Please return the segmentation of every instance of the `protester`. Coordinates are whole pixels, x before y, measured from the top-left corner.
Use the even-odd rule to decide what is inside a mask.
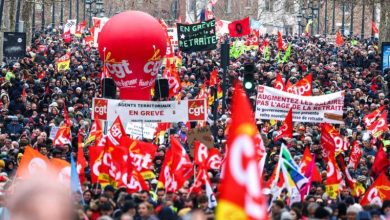
[[[60,158],[70,162],[80,149],[77,145],[77,136],[82,129],[85,133],[84,142],[93,124],[91,107],[93,98],[102,97],[101,78],[103,67],[96,49],[86,44],[75,35],[70,43],[64,43],[60,31],[54,28],[35,33],[24,58],[15,63],[3,64],[1,77],[0,116],[0,170],[1,192],[14,194],[9,205],[1,204],[1,217],[8,209],[14,217],[25,217],[31,213],[26,211],[37,208],[41,212],[36,212],[37,218],[47,215],[45,219],[68,219],[66,197],[58,198],[63,206],[57,207],[44,197],[45,203],[38,203],[33,197],[29,188],[12,188],[14,177],[27,146],[31,146],[47,158]],[[215,147],[221,155],[225,156],[229,125],[231,121],[231,107],[234,81],[243,78],[245,64],[252,63],[257,67],[254,76],[254,86],[263,85],[273,87],[278,74],[282,76],[283,83],[295,83],[311,73],[313,77],[313,97],[344,90],[344,125],[336,125],[335,129],[347,140],[347,149],[340,154],[348,165],[352,145],[357,141],[362,153],[357,165],[348,169],[351,176],[366,190],[373,184],[377,176],[372,174],[375,159],[383,145],[388,159],[390,135],[388,128],[378,139],[370,135],[363,117],[384,105],[384,110],[389,110],[389,94],[388,87],[390,69],[381,72],[379,42],[375,39],[359,39],[355,37],[346,38],[343,45],[337,46],[320,36],[306,36],[290,35],[284,37],[284,42],[291,42],[291,55],[284,63],[277,59],[278,50],[276,35],[260,34],[259,49],[245,52],[236,58],[231,58],[226,78],[226,98],[219,97],[217,102],[210,102],[210,112],[207,123],[211,128]],[[331,198],[326,188],[327,164],[322,155],[321,138],[321,128],[316,123],[295,123],[292,138],[273,141],[282,124],[274,121],[256,119],[267,154],[263,173],[264,183],[272,178],[272,173],[278,162],[282,143],[288,145],[295,162],[300,165],[306,148],[315,155],[315,165],[319,172],[319,181],[314,181],[309,193],[301,202],[292,203],[287,189],[278,194],[265,187],[264,192],[270,204],[269,214],[271,219],[371,219],[390,218],[390,201],[384,201],[380,204],[361,206],[363,195],[356,196],[350,186],[345,184],[335,200]],[[78,219],[117,219],[130,220],[180,219],[201,218],[214,219],[215,207],[211,207],[205,187],[195,190],[193,178],[187,180],[180,191],[173,192],[157,187],[157,183],[167,151],[171,147],[167,133],[161,140],[141,140],[158,145],[152,168],[155,177],[148,180],[151,191],[129,192],[114,185],[103,186],[92,181],[93,167],[86,167],[85,172],[86,181],[82,182],[79,206],[75,207]],[[211,73],[214,69],[221,70],[219,49],[205,52],[183,53],[176,51],[182,58],[182,65],[177,68],[181,82],[180,99],[193,99],[201,93],[203,86],[208,87]],[[187,140],[189,130],[198,124],[170,123],[166,131],[175,136],[189,154],[190,146]],[[65,113],[70,119],[72,142],[62,146],[55,146],[55,129],[64,124]],[[52,186],[45,181],[31,187],[36,189],[37,196],[53,196],[53,200],[63,193]],[[209,169],[210,185],[217,198],[221,172],[217,169]],[[58,70],[56,60],[70,52],[70,65],[68,70]],[[270,59],[264,57],[263,41],[269,41]],[[255,105],[256,90],[248,92],[248,96]],[[84,146],[85,156],[89,162],[92,153]],[[389,164],[382,169],[389,179]],[[223,79],[222,71],[218,71],[219,85]],[[28,196],[29,202],[22,200]],[[52,210],[45,205],[53,205]],[[98,140],[88,145],[93,146]],[[86,30],[83,37],[89,34]],[[165,71],[162,67],[160,75]]]

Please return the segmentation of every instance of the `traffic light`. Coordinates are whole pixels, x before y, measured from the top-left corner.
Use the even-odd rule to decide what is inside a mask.
[[[250,63],[244,65],[243,76],[243,86],[245,89],[248,95],[255,89],[254,80],[254,73],[256,72],[256,68],[254,64]]]

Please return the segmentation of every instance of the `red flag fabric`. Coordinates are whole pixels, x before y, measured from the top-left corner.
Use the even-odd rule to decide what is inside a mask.
[[[218,84],[218,71],[215,69],[211,72],[210,77],[210,87],[214,86]]]
[[[66,43],[70,43],[72,40],[72,36],[71,35],[70,28],[69,30],[63,33],[62,36],[65,44]]]
[[[336,32],[336,42],[335,42],[337,47],[340,46],[341,46],[345,43],[344,42],[343,36],[339,33],[341,32]]]
[[[171,147],[167,150],[162,168],[160,174],[159,181],[162,182],[167,192],[174,192],[181,188],[187,179],[188,180],[192,175],[193,173],[193,165],[188,155],[185,150],[177,139],[172,136],[170,137],[171,143]]]
[[[366,126],[367,127],[368,127],[375,121],[378,116],[380,116],[380,115],[385,108],[385,107],[383,104],[381,107],[368,114],[363,117],[363,121]]]
[[[61,146],[61,147],[67,144],[70,145],[71,145],[71,137],[70,126],[65,123],[58,129],[58,130],[53,141],[53,146]]]
[[[16,172],[16,177],[19,177],[25,179],[38,173],[42,171],[47,171],[49,167],[49,163],[50,163],[47,157],[41,154],[37,151],[30,147],[26,147],[18,168]]]
[[[89,147],[89,164],[91,172],[90,171],[91,177],[91,182],[94,183],[98,183],[98,178],[100,173],[99,169],[101,164],[102,164],[103,154],[104,148],[102,147]]]
[[[229,23],[228,27],[229,31],[229,35],[232,37],[240,37],[245,36],[250,34],[250,21],[249,17],[247,17],[241,20],[237,20],[230,23]]]
[[[309,149],[309,147],[306,147],[300,164],[300,169],[303,174],[305,174],[306,177],[311,179],[311,182],[317,182],[321,183],[322,182],[322,178],[317,166],[316,165],[312,155]],[[310,163],[315,163],[313,164]]]
[[[204,166],[208,157],[208,150],[207,146],[206,146],[198,141],[195,141],[194,144],[194,163],[199,166]]]
[[[85,20],[83,21],[76,26],[76,29],[75,34],[77,35],[81,35],[83,32],[86,26],[86,22]]]
[[[63,109],[64,113],[64,123],[69,126],[70,126],[70,120],[67,109],[65,103],[64,105],[64,111]]]
[[[139,171],[137,172],[143,171],[150,170],[153,164],[153,160],[154,160],[157,149],[157,146],[153,144],[136,140],[135,139],[129,148],[129,150],[130,158],[135,170]]]
[[[386,152],[383,146],[380,146],[375,157],[374,162],[372,166],[371,172],[372,176],[376,176],[387,169],[390,165],[390,161],[387,156]]]
[[[282,125],[279,129],[277,136],[274,139],[275,142],[281,138],[292,138],[293,134],[293,125],[292,114],[292,110],[291,107],[287,115],[286,116],[285,120],[284,120]]]
[[[96,146],[98,141],[102,139],[103,135],[103,131],[100,124],[99,120],[95,120],[93,123],[89,133],[89,135],[85,141],[85,145],[88,145],[94,141]]]
[[[240,83],[235,83],[235,92],[233,96],[232,113],[232,121],[229,130],[227,145],[229,148],[225,161],[224,170],[219,190],[220,194],[216,214],[217,219],[237,219],[238,215],[240,219],[267,219],[266,203],[263,197],[261,186],[260,168],[256,159],[255,138],[257,129],[253,117],[247,117],[253,114],[249,101],[244,92]]]
[[[327,123],[323,123],[319,126],[321,126],[321,137],[320,142],[323,147],[323,154],[326,159],[329,156],[333,155],[333,157],[337,155],[343,151],[348,149],[348,142],[344,140],[344,139],[340,134],[331,124]]]
[[[80,182],[82,185],[85,181],[86,180],[85,175],[85,169],[87,166],[87,162],[84,155],[83,146],[83,141],[84,131],[81,129],[80,128],[78,135],[78,142],[77,161],[77,171],[79,175]]]
[[[115,146],[122,146],[129,147],[132,142],[132,140],[127,136],[124,128],[121,121],[119,115],[111,126],[107,133],[107,141],[110,140],[114,147]]]
[[[359,182],[351,176],[347,166],[345,165],[344,158],[342,154],[339,154],[337,157],[337,161],[339,165],[340,163],[340,168],[343,173],[345,177],[345,181],[347,185],[351,190],[351,192],[352,196],[357,197],[358,197],[364,194],[365,193],[365,189],[362,184],[362,183]]]
[[[326,191],[331,199],[336,199],[339,191],[339,184],[341,183],[342,179],[341,173],[339,168],[335,160],[335,157],[332,156],[331,158],[330,156],[327,165],[327,172],[326,187]]]
[[[373,137],[377,138],[381,135],[388,130],[387,113],[387,111],[384,111],[377,119],[377,120],[372,123],[367,129],[371,133]]]
[[[25,86],[23,86],[22,92],[21,96],[23,101],[26,101],[27,96]]]
[[[371,22],[372,27],[372,31],[374,34],[378,34],[379,32],[379,30],[374,21]]]
[[[277,42],[278,50],[284,50],[284,45],[282,35],[278,30],[278,35]]]
[[[212,149],[209,149],[207,161],[206,160],[207,169],[209,169],[220,170],[222,163],[223,158],[218,149],[214,148],[210,148]]]
[[[390,182],[386,174],[384,172],[380,174],[380,175],[366,192],[364,196],[360,202],[361,205],[364,206],[372,204],[380,205],[378,206],[381,207],[384,200],[389,200],[390,198]]]
[[[361,150],[360,143],[358,141],[354,141],[352,145],[352,146],[349,158],[348,165],[352,167],[356,170],[361,157],[363,153],[362,148]]]
[[[179,75],[177,71],[176,63],[174,62],[171,64],[169,60],[170,59],[167,59],[166,64],[166,68],[163,74],[163,77],[168,79],[169,91],[169,97],[172,97],[179,93],[181,89],[181,81]]]
[[[273,86],[274,88],[282,91],[286,91],[286,88],[282,78],[281,74],[277,73],[274,85]]]
[[[311,96],[312,94],[312,73],[311,73],[304,77],[300,80],[294,85],[289,81],[286,86],[286,90],[289,94],[290,93],[302,96]]]

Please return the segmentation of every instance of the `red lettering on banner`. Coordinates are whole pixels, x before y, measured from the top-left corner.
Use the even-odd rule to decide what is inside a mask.
[[[160,111],[141,111],[141,115],[144,116],[162,116],[164,115],[164,111],[162,110]]]
[[[129,115],[134,115],[138,116],[139,114],[139,112],[134,110],[129,110]]]

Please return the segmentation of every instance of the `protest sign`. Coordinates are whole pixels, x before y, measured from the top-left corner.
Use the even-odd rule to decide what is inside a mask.
[[[156,131],[157,123],[147,123],[133,122],[129,122],[131,123],[127,123],[126,130],[126,134],[131,135],[129,136],[135,139],[142,139],[144,138],[149,139],[153,139],[155,131]]]
[[[174,48],[175,49],[179,48],[178,47],[178,40],[177,29],[175,28],[167,28],[167,31],[168,37],[170,40],[171,44]]]
[[[215,26],[215,19],[210,20],[194,24],[183,24],[177,23],[177,35],[179,39],[178,41],[180,50],[184,52],[190,52],[210,50],[216,49],[217,42]]]
[[[214,143],[211,132],[210,127],[206,126],[207,127],[196,128],[189,130],[188,133],[187,142],[190,146],[190,152],[192,156],[194,148],[193,150],[194,141],[196,140],[200,142],[209,148],[210,148],[214,147]]]
[[[3,55],[7,63],[14,62],[18,61],[19,59],[24,57],[26,54],[26,33],[12,32],[4,32],[3,45]]]
[[[273,119],[283,121],[291,107],[293,111],[293,121],[300,122],[322,123],[325,122],[336,124],[344,124],[343,117],[344,93],[343,91],[326,95],[318,96],[301,96],[292,94],[266,86],[258,86],[258,93],[256,103],[256,118],[261,119]]]
[[[180,102],[176,101],[164,101],[160,102],[152,101],[124,100],[105,99],[101,98],[94,98],[92,109],[93,109],[92,116],[94,120],[106,120],[110,122],[114,121],[118,115],[123,122],[176,122],[199,121],[206,120],[207,110],[206,100],[181,100]]]
[[[59,130],[59,126],[52,126],[50,130],[49,139],[54,140],[58,130]]]

